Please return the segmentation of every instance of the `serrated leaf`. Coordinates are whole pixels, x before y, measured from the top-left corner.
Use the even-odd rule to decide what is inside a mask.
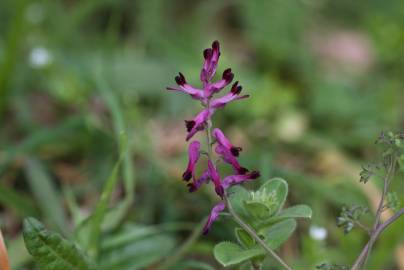
[[[74,243],[63,238],[57,233],[48,231],[39,221],[34,218],[26,218],[23,223],[23,236],[28,252],[33,256],[35,261],[40,267],[40,269],[47,270],[84,270],[95,269],[83,252]]]
[[[274,210],[274,214],[280,211],[283,207],[284,203],[285,203],[288,192],[288,185],[286,181],[280,178],[273,178],[262,184],[258,191],[267,195],[268,201],[272,202],[271,205],[268,205],[269,208]],[[274,208],[273,202],[275,202],[275,206]]]
[[[254,201],[245,201],[244,204],[245,209],[248,211],[248,214],[257,219],[265,219],[270,217],[271,213],[270,209],[263,203]]]
[[[230,242],[221,242],[214,247],[214,255],[217,261],[225,267],[232,265],[237,264],[252,258],[265,254],[264,250],[260,248],[243,249],[242,247],[234,243]]]
[[[275,249],[282,245],[292,234],[296,228],[297,225],[295,219],[287,219],[274,224],[274,225],[266,227],[265,227],[259,230],[259,234],[263,236],[267,244],[273,249]]]
[[[239,243],[245,248],[249,248],[255,245],[255,241],[246,231],[241,228],[237,227],[236,229],[235,227],[235,235]]]

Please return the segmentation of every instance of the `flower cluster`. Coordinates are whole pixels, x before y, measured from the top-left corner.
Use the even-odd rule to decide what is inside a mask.
[[[237,81],[233,83],[229,92],[218,98],[213,98],[213,96],[232,83],[234,75],[229,67],[224,71],[220,80],[213,82],[212,81],[216,71],[220,55],[220,47],[218,41],[214,41],[211,48],[205,49],[203,53],[204,59],[204,63],[200,75],[200,79],[203,85],[202,89],[198,89],[187,83],[184,75],[180,73],[175,78],[178,87],[167,87],[167,90],[179,91],[188,94],[194,99],[199,100],[205,108],[200,112],[191,120],[185,120],[185,124],[187,132],[186,140],[188,141],[199,131],[207,130],[208,142],[214,139],[215,149],[215,153],[220,157],[222,161],[232,166],[234,174],[221,178],[216,165],[213,159],[210,149],[213,145],[206,145],[210,148],[208,152],[201,152],[201,141],[195,140],[190,143],[188,149],[188,154],[189,160],[188,165],[183,175],[183,180],[189,182],[188,186],[190,193],[198,190],[203,183],[213,182],[217,195],[223,200],[225,194],[225,190],[231,186],[239,184],[249,180],[256,179],[260,175],[258,171],[251,171],[241,166],[237,158],[242,150],[242,147],[234,146],[219,128],[216,128],[211,131],[211,119],[216,110],[224,107],[226,104],[236,100],[247,98],[250,95],[240,95],[242,88]],[[211,225],[218,217],[220,212],[224,210],[226,206],[224,202],[220,201],[212,210],[208,220],[204,228],[204,235],[208,232]],[[200,176],[196,176],[196,166],[202,153],[207,153],[208,157],[208,162],[207,167]],[[213,139],[209,137],[213,135]]]

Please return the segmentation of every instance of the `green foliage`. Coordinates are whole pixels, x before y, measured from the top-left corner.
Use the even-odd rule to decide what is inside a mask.
[[[298,205],[282,210],[284,204],[288,193],[288,186],[286,181],[280,178],[273,178],[263,183],[258,190],[249,192],[241,186],[237,186],[230,189],[230,201],[235,211],[243,217],[245,222],[250,225],[267,244],[271,249],[276,249],[286,242],[295,230],[297,225],[295,218],[311,218],[312,210],[307,205]],[[265,257],[265,252],[259,244],[245,231],[241,228],[235,227],[235,235],[238,243],[222,242],[216,245],[214,249],[215,258],[224,266],[236,264],[249,260],[255,260],[250,262],[260,264]]]
[[[276,249],[281,246],[284,242],[286,242],[292,234],[296,228],[297,224],[295,220],[296,219],[288,219],[278,222],[271,226],[261,228],[258,233],[263,236],[269,247],[273,248],[271,249]]]
[[[350,206],[352,207],[343,206],[340,215],[337,219],[337,226],[339,227],[343,227],[345,235],[346,234],[348,234],[357,224],[362,217],[363,215],[367,214],[369,210],[365,207],[361,206]]]
[[[243,248],[236,244],[231,242],[221,242],[215,246],[214,250],[213,250],[215,258],[225,267],[243,262],[244,261],[264,254],[264,251],[262,249],[258,248],[243,249]]]
[[[83,270],[96,269],[90,262],[86,256],[74,243],[62,238],[59,234],[48,231],[39,221],[34,218],[28,218],[24,220],[23,231],[24,241],[29,252],[34,258],[37,264],[44,270]]]

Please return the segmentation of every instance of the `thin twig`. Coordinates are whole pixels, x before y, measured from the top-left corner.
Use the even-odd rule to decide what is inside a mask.
[[[387,194],[388,189],[392,175],[395,169],[396,159],[392,158],[389,168],[383,180],[383,190],[379,204],[376,212],[376,216],[374,224],[372,229],[370,233],[370,238],[368,242],[364,247],[352,266],[351,270],[358,270],[362,268],[365,264],[369,255],[373,245],[380,233],[381,232],[377,233],[379,229],[384,223],[380,225],[381,216],[383,209],[385,197]]]

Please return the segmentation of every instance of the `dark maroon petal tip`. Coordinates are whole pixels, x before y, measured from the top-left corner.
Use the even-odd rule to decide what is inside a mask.
[[[251,175],[251,179],[255,179],[259,177],[260,177],[260,172],[258,171],[253,171],[252,173],[251,171],[250,177]]]
[[[215,40],[214,42],[213,40],[212,46],[213,50],[219,50],[220,46],[219,42],[217,41],[219,40]]]
[[[233,80],[234,76],[235,75],[231,72],[231,68],[226,69],[223,73],[222,78],[222,79],[226,81],[227,82],[231,82]]]
[[[190,183],[188,184],[187,185],[188,189],[190,193],[195,192],[197,189],[195,185],[193,184],[195,183]]]
[[[237,157],[239,156],[239,152],[243,150],[242,149],[241,147],[236,147],[232,146],[230,150],[233,155],[233,156]]]
[[[205,49],[203,52],[204,59],[210,59],[212,56],[212,49],[208,48],[209,49]]]
[[[195,125],[196,124],[194,120],[185,120],[185,125],[188,132],[190,132]]]
[[[240,85],[238,85],[238,81],[237,81],[232,85],[231,92],[235,95],[241,94],[240,93],[242,89],[242,86]]]
[[[246,174],[249,170],[243,167],[240,167],[240,169],[238,169],[238,173],[242,175]]]
[[[220,186],[215,187],[215,191],[217,194],[218,195],[223,199],[224,195],[224,190],[223,186],[220,185]]]
[[[179,75],[175,77],[175,80],[178,85],[182,86],[187,83],[186,82],[184,75],[180,72],[179,71]]]
[[[190,171],[185,171],[182,176],[183,180],[185,181],[189,181],[192,177],[192,172]]]

